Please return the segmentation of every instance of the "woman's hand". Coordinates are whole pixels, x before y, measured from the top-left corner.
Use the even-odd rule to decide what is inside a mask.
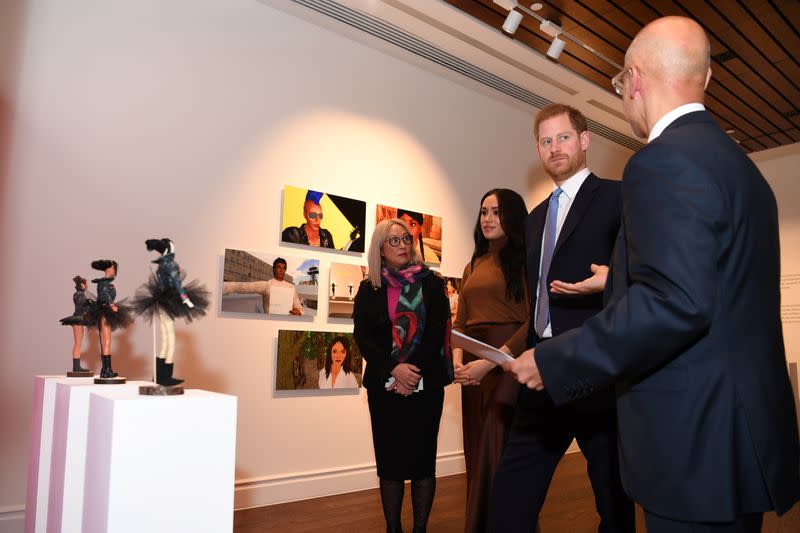
[[[118,312],[118,308],[116,304],[111,304],[110,307],[113,312]]]
[[[472,361],[462,367],[461,370],[464,376],[464,380],[463,385],[479,385],[482,378],[497,365],[487,360],[480,359],[478,360]]]
[[[413,393],[415,389],[406,387],[396,381],[394,384],[393,392],[405,396],[409,396]]]
[[[466,365],[454,363],[454,382],[463,386],[470,385],[477,385],[480,383],[472,379],[468,373],[468,369]]]
[[[454,368],[463,366],[463,349],[453,346],[451,349],[452,356]],[[451,340],[451,346],[453,344]]]
[[[420,374],[420,369],[414,365],[407,363],[400,363],[392,370],[391,375],[395,378],[398,388],[402,387],[413,391],[417,386],[421,377]]]
[[[456,347],[452,347],[451,351],[452,355],[454,372],[454,379],[455,383],[460,384],[465,384],[463,382],[466,376],[462,369],[464,368],[463,361],[463,349]]]

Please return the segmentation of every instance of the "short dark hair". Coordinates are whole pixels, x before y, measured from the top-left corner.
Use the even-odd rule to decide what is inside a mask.
[[[116,261],[108,259],[102,259],[100,260],[96,260],[91,263],[91,267],[96,270],[104,271],[113,265],[116,273],[118,273],[118,265]]]
[[[569,105],[556,103],[547,106],[541,109],[535,118],[534,125],[534,136],[538,141],[539,135],[539,125],[544,121],[563,114],[567,114],[571,124],[578,134],[582,133],[587,130],[587,122],[586,118],[580,111]]]
[[[87,284],[87,279],[84,278],[79,275],[77,275],[73,278],[73,283],[74,281],[75,285],[76,290],[80,289],[82,284]]]
[[[148,239],[145,241],[146,249],[149,251],[157,251],[163,255],[169,248],[172,241],[168,238],[163,238],[159,239]]]
[[[278,264],[282,264],[286,267],[288,267],[287,262],[284,258],[280,257],[278,257],[273,261],[272,266],[273,270],[275,269]]]

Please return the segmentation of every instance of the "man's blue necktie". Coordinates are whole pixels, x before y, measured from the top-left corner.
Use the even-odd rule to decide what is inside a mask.
[[[549,311],[549,295],[547,279],[556,242],[557,224],[559,201],[559,197],[563,191],[557,187],[551,196],[546,217],[543,241],[541,264],[535,322],[535,333],[541,338],[550,320]]]

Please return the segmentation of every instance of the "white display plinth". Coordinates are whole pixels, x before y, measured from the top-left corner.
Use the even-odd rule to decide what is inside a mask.
[[[25,513],[25,533],[36,533],[45,532],[47,526],[48,500],[51,466],[56,388],[57,382],[90,382],[90,378],[67,378],[63,375],[57,376],[35,376],[32,420],[30,432]]]
[[[133,395],[137,394],[139,386],[153,383],[144,381],[134,381],[123,384],[103,385],[94,384],[93,378],[71,378],[56,381],[54,417],[48,505],[47,510],[47,532],[80,532],[83,513],[84,479],[86,463],[86,452],[90,394],[96,392],[106,392],[111,387],[120,394]]]
[[[188,390],[182,396],[143,396],[113,387],[90,394],[82,530],[94,533],[150,533],[183,531],[217,533],[233,531],[233,513],[236,422],[236,397],[198,390]]]

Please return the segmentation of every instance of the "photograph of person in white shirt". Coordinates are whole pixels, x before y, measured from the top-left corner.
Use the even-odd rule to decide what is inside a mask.
[[[319,389],[334,389],[357,388],[360,387],[355,376],[351,371],[352,359],[351,355],[350,344],[347,338],[343,336],[337,336],[328,344],[324,368],[319,371],[319,379],[318,383]]]

